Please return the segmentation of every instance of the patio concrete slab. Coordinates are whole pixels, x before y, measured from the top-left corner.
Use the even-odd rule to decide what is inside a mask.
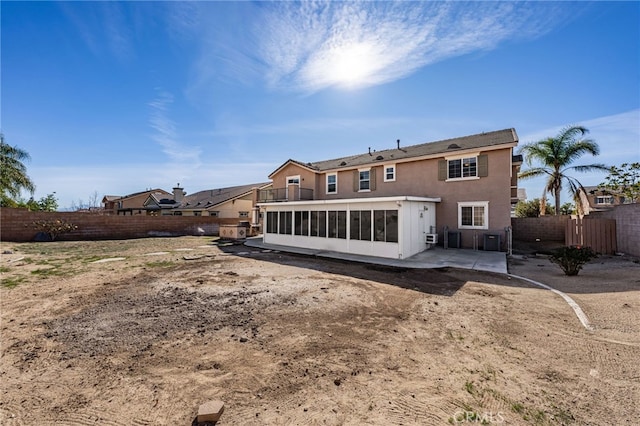
[[[506,253],[502,252],[473,250],[467,249],[444,249],[440,247],[435,247],[405,259],[394,259],[337,252],[269,244],[265,244],[262,237],[253,237],[246,240],[245,245],[250,247],[315,256],[358,262],[405,268],[430,269],[448,267],[508,274]]]

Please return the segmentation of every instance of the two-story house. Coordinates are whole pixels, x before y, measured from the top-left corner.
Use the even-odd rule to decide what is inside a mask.
[[[633,203],[635,200],[629,198],[618,192],[605,188],[597,186],[585,186],[580,198],[582,203],[582,207],[585,214],[588,214],[593,211],[598,211],[609,210],[617,205]]]
[[[176,216],[211,216],[226,219],[237,219],[240,224],[246,222],[254,226],[259,225],[259,211],[256,205],[258,191],[271,187],[271,181],[237,186],[204,190],[188,195],[179,184],[173,188],[173,196],[169,197],[150,194],[144,203],[145,209],[153,214],[165,216],[169,215]]]
[[[103,207],[107,213],[121,215],[131,215],[148,214],[148,211],[144,205],[145,202],[149,196],[153,196],[159,199],[172,196],[171,194],[164,190],[160,189],[151,189],[142,191],[122,196],[105,195],[102,200]]]
[[[486,248],[499,249],[504,242],[505,229],[509,227],[511,206],[517,201],[517,175],[522,159],[512,153],[519,139],[513,128],[452,139],[403,147],[399,142],[391,149],[369,152],[348,157],[309,163],[289,159],[269,176],[273,184],[271,189],[260,191],[258,201],[264,217],[264,243],[392,258],[408,258],[445,239],[449,247]]]

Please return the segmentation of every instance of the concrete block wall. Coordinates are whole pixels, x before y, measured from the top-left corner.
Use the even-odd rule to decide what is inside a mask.
[[[240,219],[224,219],[207,216],[152,216],[140,215],[128,216],[106,215],[72,212],[32,212],[24,209],[0,208],[0,240],[18,242],[33,241],[38,231],[32,226],[35,221],[63,220],[78,226],[77,230],[59,236],[58,240],[86,240],[123,239],[159,236],[209,235],[218,235],[220,224],[237,224]]]
[[[609,211],[595,212],[591,212],[588,217],[598,218],[615,219],[616,225],[617,251],[637,257],[640,257],[640,204],[625,204],[616,206]]]
[[[567,221],[571,218],[569,215],[560,215],[558,216],[545,216],[533,218],[512,218],[511,221],[513,233],[513,240],[524,241],[535,241],[538,239],[543,242],[564,242],[565,238],[565,230]]]

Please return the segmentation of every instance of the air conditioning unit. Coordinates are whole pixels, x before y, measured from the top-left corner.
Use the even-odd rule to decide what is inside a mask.
[[[438,240],[438,234],[426,234],[426,243],[429,244],[437,244]]]

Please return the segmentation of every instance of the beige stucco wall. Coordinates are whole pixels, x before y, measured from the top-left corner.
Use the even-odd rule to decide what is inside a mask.
[[[211,211],[219,211],[218,218],[233,218],[238,219],[241,221],[251,221],[251,212],[253,208],[252,195],[246,195],[248,196],[238,199],[229,201],[208,210]],[[239,214],[242,210],[249,213],[248,218],[240,218]]]
[[[316,186],[316,174],[309,170],[295,164],[289,163],[280,170],[273,178],[273,189],[277,189],[286,188],[286,183],[287,177],[296,176],[300,176],[300,187],[302,188],[314,190],[314,198],[317,198],[318,189]]]

